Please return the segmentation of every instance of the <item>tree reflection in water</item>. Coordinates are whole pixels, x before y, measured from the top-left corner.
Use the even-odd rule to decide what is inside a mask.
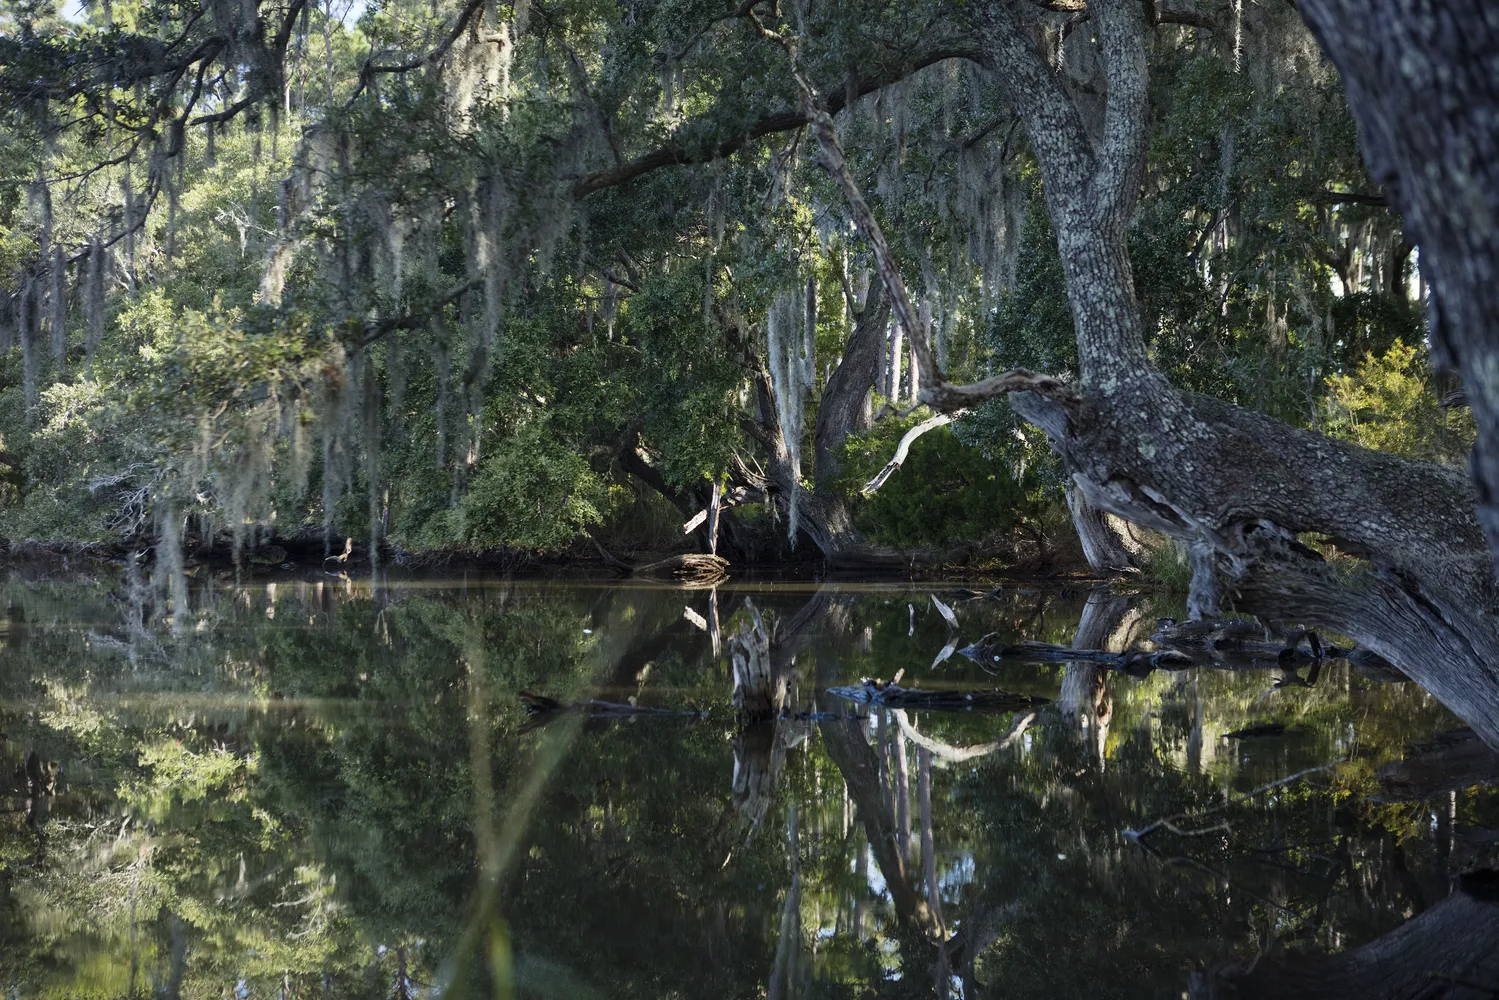
[[[901,588],[726,587],[711,593],[491,581],[405,581],[372,592],[313,579],[198,593],[199,629],[183,639],[132,634],[116,594],[95,584],[9,584],[0,687],[5,820],[0,821],[0,988],[20,996],[426,996],[653,996],[1487,996],[1499,983],[1493,876],[1499,841],[1494,758],[1462,737],[1431,738],[1458,723],[1411,683],[1380,683],[1335,660],[1308,686],[1280,684],[1273,669],[1120,672],[1096,661],[980,664],[959,657],[932,664],[950,632],[927,593]],[[1073,598],[1020,592],[953,603],[964,633],[1112,651],[1139,642],[1168,607],[1099,590]],[[786,713],[754,727],[736,723],[727,654],[749,594],[765,616],[771,668],[786,685]],[[827,688],[897,675],[913,691],[1003,689],[1050,703],[1015,715],[859,707],[825,696]],[[521,690],[568,704],[598,699],[620,710],[528,717]],[[1204,817],[1155,829],[1143,845],[1121,835],[1165,816]],[[1247,799],[1235,797],[1303,769],[1335,765]],[[695,708],[702,716],[636,714],[631,708]]]

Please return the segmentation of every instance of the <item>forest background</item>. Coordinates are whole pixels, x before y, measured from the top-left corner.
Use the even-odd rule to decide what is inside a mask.
[[[0,536],[16,541],[158,545],[170,570],[193,550],[230,549],[237,560],[300,538],[335,554],[349,535],[396,560],[478,549],[582,554],[709,546],[704,527],[683,542],[682,522],[722,498],[721,548],[735,563],[817,557],[852,565],[1081,563],[1069,521],[1090,516],[1041,434],[996,397],[915,440],[905,466],[871,495],[864,486],[930,411],[917,405],[921,369],[846,201],[820,165],[785,55],[746,14],[703,3],[227,3],[25,1],[0,6],[0,435]],[[1148,149],[1127,240],[1151,359],[1177,385],[1376,449],[1456,465],[1472,442],[1472,421],[1428,361],[1419,256],[1364,167],[1341,83],[1290,3],[1190,3],[1148,36]],[[1020,366],[1063,376],[1078,371],[1072,312],[1035,155],[1005,93],[973,49],[959,6],[855,3],[783,11],[802,39],[801,62],[825,92],[847,160],[901,265],[941,367],[962,382]],[[1036,4],[1029,28],[1092,130],[1102,130],[1108,83],[1087,14],[1066,4]]]

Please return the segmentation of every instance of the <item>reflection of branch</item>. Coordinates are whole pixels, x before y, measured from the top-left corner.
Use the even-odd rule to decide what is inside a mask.
[[[911,725],[904,709],[892,709],[893,713],[905,737],[943,760],[959,763],[1006,749],[1017,741],[1036,718],[1036,712],[1030,712],[1019,718],[1007,735],[1001,739],[993,742],[962,747],[957,747],[937,741],[920,733]]]
[[[1127,829],[1122,832],[1126,839],[1139,843],[1144,837],[1162,828],[1182,836],[1193,836],[1228,828],[1226,821],[1203,829],[1183,830],[1175,826],[1180,822],[1208,817],[1279,787],[1291,784],[1311,774],[1329,770],[1341,765],[1343,760],[1306,769],[1276,780],[1214,807],[1200,811],[1179,813],[1158,819],[1138,830]]]

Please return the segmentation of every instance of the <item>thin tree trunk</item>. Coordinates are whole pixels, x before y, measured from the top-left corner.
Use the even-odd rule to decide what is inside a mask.
[[[868,840],[870,850],[887,886],[898,920],[932,936],[938,932],[929,908],[912,884],[897,842],[894,819],[883,797],[875,754],[866,739],[856,719],[825,720],[819,724],[824,746],[830,758],[843,776]]]
[[[933,819],[931,778],[932,754],[925,748],[918,748],[917,755],[918,777],[918,795],[920,815],[920,841],[928,905],[937,924],[942,927],[945,923],[943,919],[935,853],[935,841]]]
[[[887,398],[893,404],[898,404],[902,385],[902,370],[904,347],[904,328],[897,322],[892,326],[889,356],[889,372],[887,378],[888,391]]]
[[[892,726],[890,730],[890,751],[893,764],[893,780],[892,785],[895,802],[898,841],[904,858],[912,858],[912,827],[910,809],[909,765],[905,741],[900,726]]]
[[[916,344],[917,340],[913,338],[909,351],[910,388],[909,395],[909,405],[913,406],[918,403],[921,389],[920,367],[918,363]],[[920,304],[918,316],[921,327],[920,336],[927,339],[930,343],[932,330],[932,320],[930,300],[924,298]]]

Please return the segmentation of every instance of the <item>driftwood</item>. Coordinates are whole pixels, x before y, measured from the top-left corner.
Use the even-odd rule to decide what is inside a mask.
[[[1047,703],[1047,699],[997,690],[959,691],[911,689],[877,680],[866,680],[860,685],[828,688],[828,694],[856,703],[878,708],[894,708],[933,711],[968,711],[986,713],[995,713],[1028,710]]]
[[[591,538],[595,548],[606,563],[624,575],[641,579],[653,579],[673,582],[690,587],[710,587],[722,582],[727,578],[730,561],[716,554],[684,553],[642,565],[634,565],[609,552],[596,538]]]
[[[693,587],[708,587],[717,585],[727,579],[729,563],[727,559],[716,555],[696,553],[686,553],[677,555],[655,562],[631,568],[631,575],[637,578],[668,580]]]
[[[1486,746],[1470,728],[1436,735],[1431,742],[1409,748],[1403,760],[1382,766],[1377,773],[1381,791],[1376,801],[1395,802],[1421,801],[1437,795],[1481,785],[1499,784],[1499,753]]]

